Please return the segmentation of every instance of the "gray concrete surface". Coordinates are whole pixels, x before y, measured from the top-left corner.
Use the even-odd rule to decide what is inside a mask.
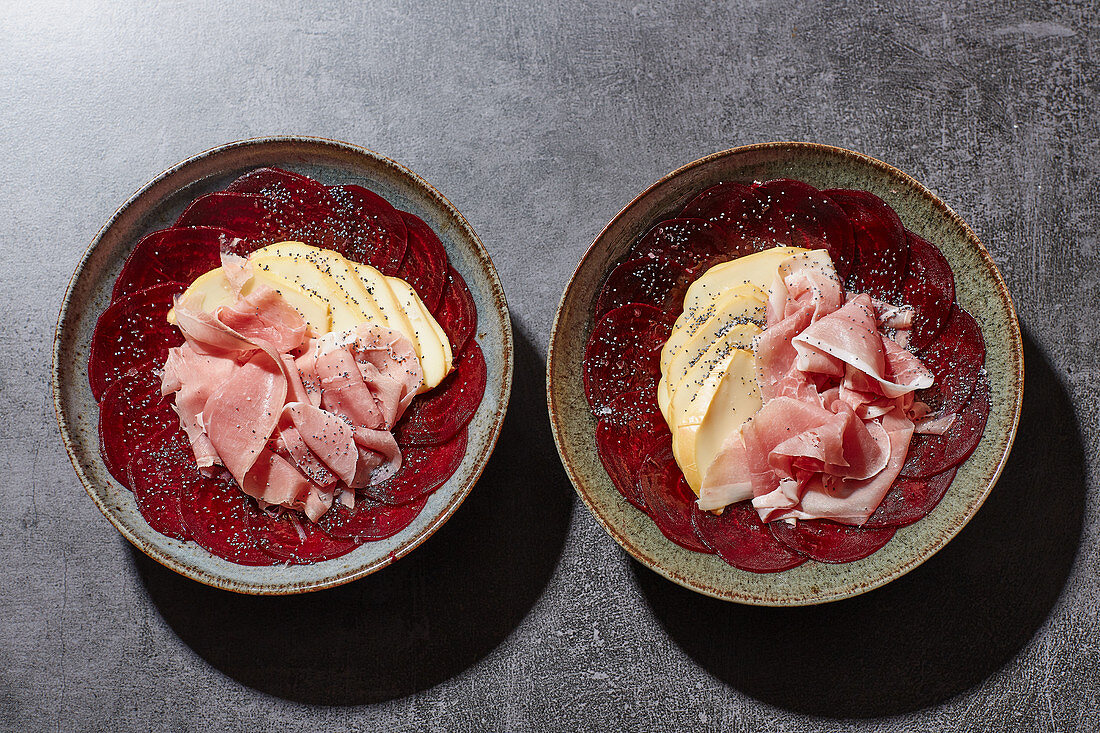
[[[6,730],[826,730],[1095,730],[1100,719],[1100,519],[1096,507],[1100,329],[1097,323],[1100,9],[1096,2],[657,2],[432,3],[16,2],[0,2],[0,284],[5,340],[0,356],[0,727]],[[631,562],[578,503],[552,450],[543,399],[542,370],[553,311],[576,260],[608,219],[647,184],[687,161],[733,145],[777,139],[815,140],[860,149],[914,174],[957,210],[986,242],[1016,298],[1027,340],[1027,392],[1020,438],[999,488],[976,519],[946,550],[909,576],[862,598],[821,608],[783,611],[728,606],[684,591]],[[179,578],[135,553],[88,500],[63,454],[47,389],[51,336],[64,287],[86,243],[120,203],[156,173],[193,153],[235,139],[274,133],[314,134],[365,145],[403,162],[432,182],[464,212],[492,252],[511,301],[519,342],[516,390],[501,448],[472,498],[437,536],[395,567],[342,589],[294,599],[250,599],[220,593]]]

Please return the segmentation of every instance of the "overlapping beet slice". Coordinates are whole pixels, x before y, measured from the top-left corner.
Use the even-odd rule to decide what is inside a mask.
[[[692,516],[699,512],[695,504],[696,496],[687,485],[681,472],[673,457],[671,435],[664,435],[656,441],[641,464],[637,481],[639,491],[645,503],[645,510],[665,537],[682,547],[696,552],[709,553],[715,552],[700,540],[693,528]]]
[[[678,218],[663,221],[654,226],[632,247],[629,259],[654,259],[660,262],[678,265],[695,273],[699,273],[717,262],[738,256],[736,247],[725,230],[702,218]],[[752,252],[750,248],[743,253]]]
[[[870,529],[885,527],[903,527],[921,519],[934,509],[946,493],[956,475],[957,469],[953,467],[945,471],[922,479],[912,478],[901,478],[897,480],[875,512],[863,526]]]
[[[440,240],[427,224],[414,215],[407,212],[398,211],[407,231],[407,247],[405,257],[396,270],[395,275],[409,283],[432,313],[436,312],[448,286],[448,277],[450,266],[446,252]]]
[[[700,540],[717,553],[719,557],[729,564],[746,571],[758,573],[770,573],[788,570],[804,563],[807,558],[778,541],[749,502],[741,502],[727,507],[720,516],[700,511],[692,514],[693,527]]]
[[[175,223],[175,228],[196,227],[211,227],[225,229],[239,236],[258,241],[277,241],[288,238],[287,222],[282,218],[278,203],[263,195],[226,192],[214,192],[196,198],[184,211]]]
[[[198,474],[189,442],[181,428],[173,427],[156,434],[138,446],[127,468],[127,485],[131,488],[140,512],[152,529],[167,536],[182,540],[189,538],[190,532],[184,522],[181,512],[181,498],[183,493]]]
[[[664,262],[651,258],[638,258],[622,262],[611,272],[600,291],[594,317],[598,319],[611,310],[633,303],[643,303],[653,305],[665,312],[674,315],[682,311],[684,295],[693,279],[691,271],[673,262]]]
[[[679,217],[704,219],[720,228],[732,243],[731,256],[736,257],[753,252],[765,245],[763,238],[765,230],[764,217],[767,205],[752,187],[737,182],[724,182],[706,189],[687,204],[681,212]]]
[[[418,499],[396,506],[374,502],[370,500],[358,502],[353,510],[341,505],[336,505],[322,516],[318,524],[321,529],[332,538],[351,540],[358,542],[375,541],[391,537],[409,526],[422,510],[429,496],[423,496]]]
[[[297,564],[308,564],[336,558],[351,552],[360,544],[353,540],[333,538],[310,522],[301,520],[285,512],[274,516],[262,511],[248,513],[249,526],[258,548],[276,561]]]
[[[183,339],[178,330],[166,321],[166,314],[171,307],[173,296],[183,292],[186,286],[180,283],[164,283],[131,294],[112,303],[99,318],[92,337],[88,367],[89,383],[94,398],[99,401],[110,384],[134,367],[147,362],[163,363],[169,348],[182,344]]]
[[[661,436],[670,436],[667,424],[657,407],[654,389],[638,390],[620,395],[611,402],[609,416],[598,421],[595,432],[597,452],[612,482],[620,493],[631,503],[644,511],[647,505],[640,489],[638,479],[642,463]]]
[[[221,249],[239,249],[238,239],[230,230],[208,227],[159,230],[148,235],[141,240],[127,259],[115,283],[112,293],[113,300],[156,285],[175,282],[190,283],[200,275],[220,266]]]
[[[371,265],[387,275],[395,275],[406,256],[407,238],[407,228],[404,218],[390,203],[377,194],[359,185],[329,186],[329,191],[336,203],[335,212],[346,225],[348,238],[344,254],[351,260]]]
[[[894,302],[904,279],[908,275],[909,249],[905,229],[895,211],[880,198],[866,191],[842,189],[831,189],[822,192],[838,204],[848,216],[853,229],[855,245],[855,265],[847,278],[847,289],[867,293],[886,302]]]
[[[668,315],[651,305],[630,304],[608,312],[595,326],[587,342],[583,364],[585,392],[594,414],[601,418],[610,414],[610,403],[621,394],[650,387],[660,379],[660,353],[671,332],[671,320]]]
[[[967,403],[985,360],[984,338],[979,325],[971,315],[955,304],[943,329],[933,342],[916,354],[935,377],[934,386],[920,394],[920,398],[932,406],[952,413]]]
[[[336,213],[337,202],[325,186],[307,176],[275,168],[261,168],[242,175],[226,188],[226,192],[261,195],[274,202],[278,220],[282,223],[287,238],[338,252],[344,254],[352,234],[351,230]]]
[[[955,285],[952,271],[947,260],[937,247],[911,232],[906,232],[909,249],[909,267],[907,276],[902,282],[899,292],[899,303],[911,305],[916,311],[913,324],[910,330],[907,348],[916,351],[931,343],[946,326],[950,319],[955,301]]]
[[[944,435],[914,435],[901,472],[902,477],[923,478],[938,474],[966,460],[973,452],[981,440],[991,407],[989,385],[985,378],[978,381],[966,406],[956,414],[956,420]]]
[[[852,225],[844,209],[817,189],[802,182],[789,179],[777,179],[763,184],[755,189],[756,196],[763,201],[765,212],[763,219],[765,231],[779,244],[812,249],[827,249],[841,279],[847,278],[854,264],[855,242]]]
[[[476,412],[481,402],[487,382],[487,369],[482,352],[476,341],[470,341],[456,362],[454,371],[432,390],[415,399],[394,431],[397,441],[401,447],[439,445],[447,442],[467,424]]]
[[[449,440],[439,445],[408,448],[402,452],[402,465],[396,474],[386,481],[366,487],[362,491],[373,500],[394,506],[404,504],[430,494],[445,483],[456,471],[464,458],[468,442],[468,429],[462,428]]]
[[[443,296],[434,312],[434,316],[450,340],[453,353],[460,353],[476,332],[478,319],[476,305],[465,281],[453,267],[449,267],[446,287],[443,292]]]
[[[268,566],[279,562],[276,558],[260,549],[257,539],[251,528],[251,515],[261,514],[259,509],[231,480],[205,477],[197,473],[192,455],[189,468],[177,465],[178,475],[186,476],[189,469],[192,477],[181,489],[180,512],[190,538],[213,554],[238,564],[254,566]]]
[[[869,556],[887,544],[896,532],[896,527],[886,527],[874,529],[845,525],[826,520],[799,520],[794,526],[782,521],[771,522],[768,526],[776,539],[791,550],[819,562],[835,564],[851,562]]]
[[[179,428],[178,419],[170,404],[161,395],[161,381],[152,362],[144,362],[124,373],[107,388],[100,403],[99,428],[101,455],[108,470],[120,483],[128,486],[127,467],[138,448],[155,435]]]

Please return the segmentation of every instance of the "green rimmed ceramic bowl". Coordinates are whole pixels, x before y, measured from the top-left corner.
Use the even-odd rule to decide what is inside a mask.
[[[454,514],[481,474],[499,436],[511,389],[513,369],[513,347],[511,325],[504,293],[488,253],[471,227],[451,203],[423,179],[397,163],[370,150],[337,141],[304,137],[273,137],[236,142],[201,153],[158,175],[120,208],[91,242],[69,284],[61,309],[55,338],[52,387],[60,431],[79,479],[100,510],[129,541],[158,562],[194,580],[235,592],[271,595],[299,593],[338,585],[370,574],[412,551]],[[142,517],[130,491],[116,482],[106,470],[99,453],[98,406],[88,387],[87,364],[91,337],[98,317],[109,303],[113,284],[128,254],[144,234],[170,226],[190,201],[203,194],[223,188],[242,173],[264,166],[279,167],[310,176],[326,184],[351,183],[363,185],[427,222],[442,240],[452,265],[464,276],[476,303],[479,321],[476,337],[487,364],[487,385],[482,402],[470,423],[467,452],[457,470],[444,485],[431,494],[421,514],[403,531],[385,540],[366,543],[346,556],[310,565],[255,567],[238,565],[216,557],[194,543],[169,538],[151,529]]]
[[[869,156],[836,147],[807,143],[770,143],[741,147],[708,156],[672,172],[640,194],[612,219],[583,257],[563,295],[552,331],[547,364],[548,402],[554,438],[564,465],[581,499],[608,533],[638,561],[678,584],[717,598],[755,605],[807,605],[843,599],[876,588],[915,568],[944,546],[973,517],[991,491],[1005,463],[1014,438],[1022,404],[1023,376],[1022,340],[1011,296],[991,257],[968,225],[944,203],[910,176]],[[666,539],[646,515],[629,504],[613,486],[596,453],[595,426],[584,392],[581,366],[597,297],[604,279],[636,239],[660,221],[675,215],[694,195],[722,181],[761,181],[783,177],[801,180],[818,188],[861,188],[879,196],[895,209],[908,229],[938,245],[950,263],[955,276],[958,302],[980,323],[987,348],[985,367],[989,375],[992,407],[981,442],[971,457],[962,465],[947,495],[927,518],[900,530],[882,550],[860,561],[837,565],[810,562],[780,574],[755,574],[733,568],[715,556],[685,550]]]

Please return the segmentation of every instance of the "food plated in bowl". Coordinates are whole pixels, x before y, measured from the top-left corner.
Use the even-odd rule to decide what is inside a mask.
[[[645,564],[687,587],[730,600],[773,605],[814,603],[845,597],[885,583],[923,561],[960,530],[990,490],[1012,442],[1022,391],[1022,354],[1012,301],[985,250],[962,221],[918,183],[899,171],[857,153],[813,144],[782,143],[735,149],[696,162],[662,179],[619,213],[585,255],[563,298],[551,342],[548,376],[550,411],[560,454],[581,497],[612,536]]]
[[[394,162],[352,145],[310,138],[275,138],[231,144],[194,157],[157,178],[123,207],[93,242],[74,277],[59,320],[53,381],[58,417],[74,466],[96,503],[129,540],[167,566],[209,584],[243,592],[288,593],[325,587],[363,576],[411,551],[454,512],[480,474],[499,433],[511,381],[511,333],[504,298],[490,260],[465,220],[430,186]]]

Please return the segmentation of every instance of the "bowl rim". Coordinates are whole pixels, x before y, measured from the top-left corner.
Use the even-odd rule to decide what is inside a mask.
[[[1004,279],[987,249],[966,221],[927,187],[900,169],[864,153],[833,145],[800,141],[773,141],[739,146],[715,152],[690,162],[664,175],[635,196],[612,217],[584,252],[565,287],[553,320],[547,354],[547,404],[555,446],[576,493],[600,525],[621,547],[642,564],[674,583],[712,598],[749,605],[781,607],[815,605],[843,600],[881,587],[921,565],[948,544],[976,514],[988,497],[1004,469],[1016,435],[1022,408],[1024,381],[1024,366],[1022,336],[1014,303]],[[619,531],[591,498],[580,471],[568,460],[565,446],[569,430],[563,423],[553,384],[559,328],[565,307],[582,268],[595,253],[602,240],[631,209],[651,193],[682,174],[720,159],[759,151],[815,152],[835,155],[869,165],[911,186],[960,229],[964,237],[975,249],[987,271],[992,273],[994,288],[1006,309],[1015,375],[1011,382],[1013,405],[1005,449],[998,460],[987,483],[966,515],[946,532],[932,549],[899,565],[875,580],[850,589],[812,597],[777,600],[721,590],[674,571],[651,558],[637,546],[629,535]],[[674,544],[662,536],[660,540]]]
[[[84,489],[100,511],[133,546],[162,565],[191,579],[216,588],[246,595],[292,595],[339,586],[374,573],[410,553],[438,530],[462,504],[480,478],[497,444],[509,404],[514,374],[514,338],[506,295],[492,259],[480,238],[466,219],[450,201],[431,184],[407,167],[371,149],[331,138],[293,134],[250,137],[211,147],[192,155],[152,177],[121,204],[91,239],[68,281],[54,331],[51,370],[51,393],[59,429],[69,459]],[[228,578],[177,559],[154,542],[148,542],[133,532],[104,502],[93,487],[95,480],[82,469],[75,452],[73,430],[63,408],[62,345],[77,282],[104,237],[137,202],[155,187],[189,167],[216,156],[240,149],[269,147],[315,146],[369,158],[407,178],[425,193],[457,224],[463,237],[474,245],[473,255],[484,267],[491,286],[490,298],[502,321],[502,375],[498,409],[492,419],[491,428],[471,475],[430,523],[390,552],[374,560],[314,581],[263,582],[253,583]]]

